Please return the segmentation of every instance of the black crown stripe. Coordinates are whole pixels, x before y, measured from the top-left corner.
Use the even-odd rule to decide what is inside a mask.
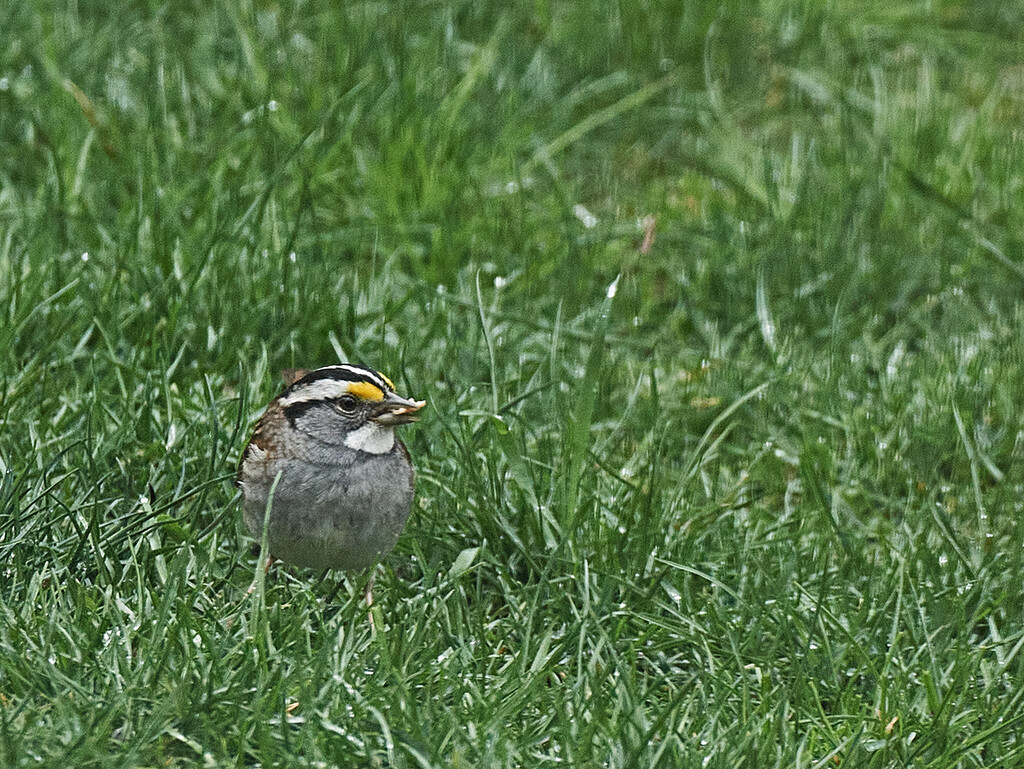
[[[288,393],[293,393],[306,385],[319,381],[328,380],[332,381],[367,382],[377,387],[386,393],[392,390],[376,371],[363,366],[358,366],[351,364],[344,364],[338,366],[324,367],[311,372],[288,388]]]

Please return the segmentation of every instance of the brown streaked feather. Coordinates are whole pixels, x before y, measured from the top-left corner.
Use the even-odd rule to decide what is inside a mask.
[[[280,372],[281,376],[288,388],[311,372],[309,369],[294,368],[292,369],[285,369]]]
[[[281,408],[275,402],[271,404],[257,422],[251,437],[244,449],[241,456],[235,479],[236,486],[240,485],[243,466],[248,458],[254,446],[270,455],[274,454],[277,448],[275,436],[280,435],[280,423],[284,418]]]

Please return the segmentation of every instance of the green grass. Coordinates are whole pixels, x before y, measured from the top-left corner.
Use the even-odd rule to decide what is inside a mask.
[[[1023,13],[1007,3],[475,3],[216,2],[209,4],[12,4],[0,12],[0,497],[0,766],[763,767],[1016,767],[1024,761],[1024,281]],[[406,532],[376,580],[382,623],[373,633],[354,589],[324,608],[332,584],[275,566],[259,590],[246,594],[257,568],[230,479],[254,418],[279,388],[281,368],[366,361],[430,404],[424,421],[404,431],[418,470],[418,501]]]

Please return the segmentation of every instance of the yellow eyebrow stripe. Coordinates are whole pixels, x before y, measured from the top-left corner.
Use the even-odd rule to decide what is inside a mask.
[[[370,401],[380,401],[384,399],[384,392],[377,386],[367,382],[350,382],[348,388],[348,393],[363,400]]]

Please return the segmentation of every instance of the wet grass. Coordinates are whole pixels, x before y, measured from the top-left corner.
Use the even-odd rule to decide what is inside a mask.
[[[3,11],[0,88],[0,766],[377,766],[1014,767],[1022,761],[1024,598],[1021,527],[1024,354],[1021,15],[1004,4],[868,5],[503,4],[444,2],[345,5],[214,3],[207,7],[78,4],[45,13],[20,4]],[[427,418],[405,432],[418,472],[418,501],[405,535],[377,577],[381,624],[373,633],[354,591],[324,609],[330,584],[276,567],[248,594],[256,567],[230,478],[255,416],[280,387],[280,368],[366,361],[430,404]]]

